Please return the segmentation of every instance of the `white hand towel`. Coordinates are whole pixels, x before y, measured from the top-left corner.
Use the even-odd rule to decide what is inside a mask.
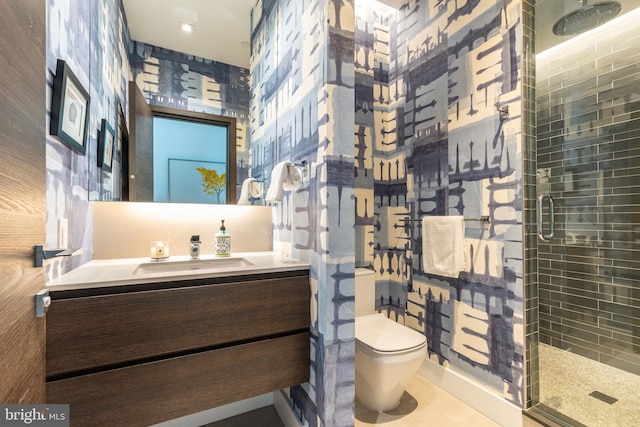
[[[263,194],[263,189],[262,182],[259,182],[255,180],[254,180],[250,183],[248,193],[249,191],[249,197],[254,198],[261,198]]]
[[[442,276],[455,278],[459,278],[459,272],[465,268],[465,255],[464,236],[465,232],[464,219],[462,216],[426,216],[422,218],[422,247],[423,269],[425,272]]]
[[[270,185],[268,190],[266,194],[265,201],[271,203],[277,203],[282,202],[283,191],[284,183],[288,178],[288,173],[289,166],[294,167],[293,163],[289,161],[284,161],[276,164],[272,171]]]
[[[289,163],[287,167],[287,174],[286,178],[283,183],[283,189],[287,191],[297,190],[301,186],[302,180],[302,176],[299,168],[293,163]]]
[[[272,171],[271,182],[264,201],[271,203],[278,203],[282,201],[283,190],[289,191],[296,190],[301,186],[302,180],[302,175],[300,171],[292,161],[284,161],[277,164]]]
[[[240,195],[237,204],[240,205],[246,205],[250,204],[249,198],[250,196],[250,191],[253,183],[255,183],[255,179],[250,177],[244,180],[241,189]]]

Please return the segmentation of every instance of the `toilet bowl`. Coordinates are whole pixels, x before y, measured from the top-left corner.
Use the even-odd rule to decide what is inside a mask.
[[[356,399],[369,409],[376,411],[389,411],[397,406],[409,382],[413,379],[426,355],[426,337],[418,332],[389,319],[385,315],[375,312],[374,306],[375,302],[371,289],[375,290],[374,275],[370,270],[356,269],[356,292],[355,347],[356,353],[355,360],[356,378],[355,383]]]

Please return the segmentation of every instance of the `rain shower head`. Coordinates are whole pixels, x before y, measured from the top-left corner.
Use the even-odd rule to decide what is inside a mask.
[[[621,6],[619,2],[615,1],[608,1],[587,5],[587,0],[584,0],[582,7],[567,14],[558,20],[553,27],[553,33],[560,36],[575,35],[594,28],[601,25],[617,16],[621,10]]]

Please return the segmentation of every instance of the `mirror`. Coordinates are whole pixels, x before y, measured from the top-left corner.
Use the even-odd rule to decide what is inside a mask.
[[[123,182],[128,176],[129,201],[137,201],[231,204],[236,203],[236,119],[232,118],[159,106],[149,106],[135,82],[129,83],[129,96],[130,102],[129,115],[132,132],[129,136],[128,170],[122,170]]]
[[[153,0],[124,0],[120,16],[110,21],[128,23],[129,30],[115,35],[116,55],[122,61],[110,70],[96,68],[96,78],[116,83],[123,78],[134,81],[152,110],[171,109],[174,114],[191,111],[210,116],[229,127],[234,127],[235,141],[230,144],[227,157],[235,156],[235,173],[228,171],[226,193],[223,197],[227,203],[234,203],[243,181],[251,175],[248,139],[250,94],[249,89],[249,51],[248,44],[251,13],[255,0],[242,0],[212,5],[209,1],[195,0],[186,1],[172,0],[159,4]],[[118,113],[116,134],[117,139],[113,173],[103,172],[90,162],[89,185],[89,200],[152,200],[149,196],[141,197],[138,193],[141,186],[154,187],[143,181],[154,179],[144,171],[135,171],[149,152],[137,146],[135,133],[140,129],[131,119],[131,111],[135,109],[130,89],[126,84],[112,104],[116,103],[118,112],[124,111],[125,121]],[[173,34],[180,21],[196,23],[194,34]],[[226,47],[221,58],[212,58],[215,54],[202,51],[202,47]],[[213,37],[207,31],[223,31],[225,35]],[[251,199],[251,204],[263,204],[263,199]],[[153,38],[164,33],[165,41]],[[238,31],[246,40],[236,40]],[[223,43],[210,43],[212,39],[223,40]],[[169,185],[167,176],[161,186]],[[112,70],[118,76],[108,75]],[[98,25],[96,31],[104,31]],[[228,56],[229,51],[235,56]]]

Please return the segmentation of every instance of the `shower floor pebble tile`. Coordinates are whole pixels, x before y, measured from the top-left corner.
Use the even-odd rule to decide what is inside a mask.
[[[423,427],[427,426],[450,427],[499,427],[499,425],[453,396],[427,380],[417,375],[407,388],[398,407],[392,411],[379,413],[371,411],[356,401],[355,414],[355,427],[361,427],[379,425],[387,427]]]
[[[624,371],[548,345],[540,344],[539,350],[540,364],[540,402],[590,427],[635,427],[640,425],[639,405],[640,399],[640,377]],[[617,399],[616,403],[610,404],[588,395],[596,390]]]

